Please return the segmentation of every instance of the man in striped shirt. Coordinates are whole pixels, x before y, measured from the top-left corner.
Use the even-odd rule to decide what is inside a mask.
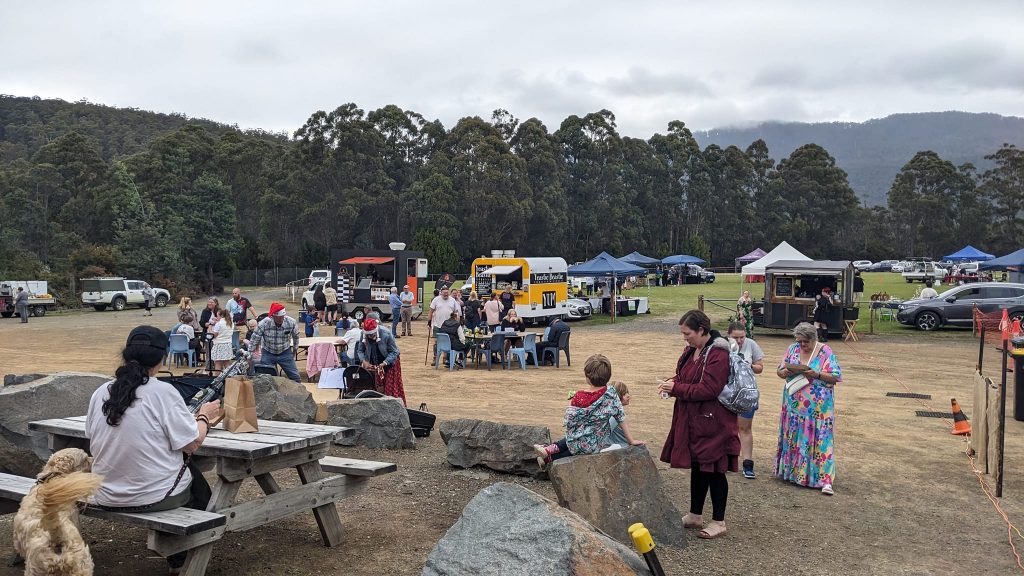
[[[259,322],[250,340],[250,350],[255,350],[261,346],[261,356],[258,365],[275,367],[279,365],[288,378],[296,382],[301,382],[295,359],[299,340],[299,333],[296,321],[287,315],[283,304],[275,302],[270,305],[268,317]]]

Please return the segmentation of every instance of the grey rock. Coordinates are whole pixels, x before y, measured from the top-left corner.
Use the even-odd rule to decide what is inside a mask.
[[[447,460],[451,465],[462,468],[468,468],[479,465],[498,471],[522,475],[536,475],[540,470],[533,447],[534,444],[549,444],[551,440],[549,428],[538,426],[512,425],[473,419],[457,419],[443,422],[440,426],[440,434],[447,447]]]
[[[26,374],[22,375],[6,374],[3,380],[3,386],[10,386],[27,383],[45,377],[45,374]]]
[[[259,419],[287,422],[306,423],[314,423],[317,411],[317,405],[311,394],[304,386],[289,379],[270,375],[258,374],[252,378],[257,407],[257,415]]]
[[[631,447],[597,454],[574,456],[554,461],[548,470],[559,504],[575,512],[595,526],[624,544],[631,545],[628,527],[640,521],[649,529],[657,544],[684,547],[686,542],[682,516],[668,497],[654,461],[645,447]]]
[[[649,574],[646,564],[636,553],[594,528],[578,515],[523,487],[508,483],[496,483],[480,491],[466,506],[461,516],[438,543],[428,557],[421,576],[562,576],[603,576]]]
[[[0,387],[0,463],[0,471],[24,475],[35,475],[50,455],[45,434],[32,434],[27,425],[33,421],[86,415],[92,393],[101,385],[112,380],[111,376],[89,373],[62,372],[15,385]]]
[[[373,448],[404,449],[415,449],[415,440],[406,409],[400,399],[389,397],[330,401],[326,403],[327,425],[355,428],[356,434],[336,441],[337,444],[348,446],[365,446]]]

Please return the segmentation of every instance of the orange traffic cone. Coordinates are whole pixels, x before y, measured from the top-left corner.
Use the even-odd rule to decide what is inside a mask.
[[[1011,325],[1011,338],[1013,338],[1021,335],[1022,328],[1021,326],[1021,322],[1020,318],[1014,318]]]
[[[951,401],[953,417],[954,417],[954,427],[951,433],[953,435],[960,435],[962,436],[971,434],[971,427],[967,417],[962,411],[956,399],[952,397]]]

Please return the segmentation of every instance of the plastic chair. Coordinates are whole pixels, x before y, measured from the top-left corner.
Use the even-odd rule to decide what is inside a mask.
[[[570,329],[561,333],[557,344],[557,348],[544,348],[544,358],[546,359],[549,353],[554,355],[553,361],[556,368],[560,367],[560,356],[559,351],[564,351],[568,366],[571,366],[569,347],[569,337],[571,333]]]
[[[189,368],[195,366],[195,350],[189,347],[188,337],[183,334],[171,334],[169,338],[168,353],[165,359],[165,365],[168,365],[170,360],[173,358],[175,366],[177,366],[180,355],[188,355]]]
[[[439,365],[442,355],[447,353],[449,367],[449,371],[453,370],[458,357],[462,357],[465,362],[465,351],[457,351],[452,349],[450,335],[439,332],[436,336],[436,351],[435,370]]]
[[[498,353],[503,370],[507,364],[507,358],[504,347],[505,337],[505,333],[494,333],[483,350],[483,355],[486,359],[488,371],[491,369],[492,359],[493,354]],[[479,357],[476,362],[479,366]]]
[[[532,354],[533,362],[536,368],[540,368],[536,346],[536,338],[537,334],[533,333],[529,333],[524,337],[523,346],[509,349],[509,365],[513,357],[517,357],[522,370],[526,370],[526,358],[527,354]]]

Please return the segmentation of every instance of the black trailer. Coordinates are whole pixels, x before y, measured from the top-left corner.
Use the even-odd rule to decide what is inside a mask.
[[[859,310],[853,303],[853,281],[855,270],[850,261],[813,260],[808,261],[778,261],[768,265],[765,270],[765,294],[760,318],[755,314],[755,324],[768,328],[790,329],[800,322],[812,322],[815,296],[821,293],[822,287],[828,287],[838,299],[826,321],[830,333],[842,334],[845,319],[857,319]]]
[[[418,315],[425,301],[428,305],[432,294],[423,294],[423,288],[428,272],[428,262],[423,252],[407,250],[340,249],[331,249],[331,283],[338,292],[339,305],[344,305],[344,310],[353,312],[361,320],[361,308],[367,306],[387,317],[391,310],[388,300],[391,287],[396,287],[400,292],[406,283],[415,295],[414,316]]]

